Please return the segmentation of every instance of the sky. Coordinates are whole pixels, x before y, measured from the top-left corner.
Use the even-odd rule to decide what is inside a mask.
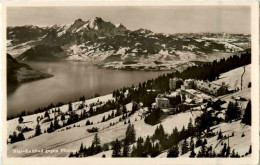
[[[165,33],[169,34],[178,33],[186,33],[209,32],[217,33],[221,32],[250,34],[251,29],[250,22],[250,7],[242,6],[167,6],[158,6],[154,7],[140,6],[127,6],[101,7],[103,6],[96,7],[90,6],[86,7],[73,6],[75,7],[8,7],[7,12],[7,25],[10,26],[33,25],[41,26],[58,24],[71,23],[77,19],[80,18],[86,21],[94,17],[101,17],[104,21],[108,21],[114,23],[122,23],[128,30],[136,30],[140,28],[145,28],[157,33]]]

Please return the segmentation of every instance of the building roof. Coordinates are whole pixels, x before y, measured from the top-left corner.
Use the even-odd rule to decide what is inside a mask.
[[[169,99],[162,97],[161,97],[158,99],[168,101]]]
[[[183,81],[183,79],[175,77],[174,78],[170,78],[170,80],[179,80]]]
[[[199,91],[192,89],[186,89],[185,91],[199,98],[208,99],[212,98],[206,94],[203,93]]]
[[[203,80],[199,80],[195,81],[195,83],[196,85],[202,87],[200,88],[205,88],[209,90],[217,90],[223,86],[218,84],[202,81]]]

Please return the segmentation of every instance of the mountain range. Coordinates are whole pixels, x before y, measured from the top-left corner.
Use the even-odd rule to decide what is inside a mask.
[[[172,66],[186,62],[197,61],[211,61],[222,56],[222,54],[229,55],[246,50],[250,48],[250,35],[246,34],[206,33],[165,34],[161,33],[155,33],[150,30],[145,29],[129,30],[122,24],[116,24],[106,21],[98,17],[86,21],[78,19],[69,24],[57,25],[41,27],[29,25],[21,26],[7,27],[7,52],[19,61],[46,61],[61,60],[84,61],[95,63],[108,68],[124,69],[128,67],[138,69],[160,68],[165,70],[172,69]]]

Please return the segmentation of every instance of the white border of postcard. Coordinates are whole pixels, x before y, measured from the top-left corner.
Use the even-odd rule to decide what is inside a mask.
[[[95,165],[95,164],[102,165],[100,164],[112,165],[135,164],[145,164],[149,165],[162,164],[164,165],[169,164],[229,164],[227,165],[236,164],[258,164],[259,152],[259,75],[259,6],[258,1],[231,2],[217,1],[212,2],[178,1],[174,2],[166,1],[155,2],[141,1],[95,1],[86,2],[78,1],[70,2],[66,1],[52,2],[29,1],[20,2],[15,1],[11,2],[2,2],[1,15],[2,17],[1,22],[2,26],[1,30],[2,38],[2,53],[1,51],[2,58],[1,71],[2,77],[1,81],[2,85],[2,109],[1,107],[2,115],[2,161],[1,159],[3,165],[14,165],[16,164],[23,165],[58,164],[69,165],[76,164],[74,165],[88,164]],[[247,6],[251,7],[251,30],[252,52],[252,73],[251,71],[252,83],[252,118],[251,136],[252,146],[252,155],[248,158],[104,158],[88,158],[90,157],[82,158],[45,158],[41,157],[33,158],[7,158],[7,146],[6,142],[7,138],[7,125],[6,114],[7,114],[6,77],[6,8],[10,6],[16,7],[31,6],[195,6],[217,6],[215,5],[223,6],[221,5],[230,6]]]

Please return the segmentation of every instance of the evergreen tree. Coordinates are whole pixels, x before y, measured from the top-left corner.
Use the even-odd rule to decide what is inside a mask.
[[[249,82],[248,87],[249,88],[251,88],[251,82]]]
[[[17,141],[21,141],[26,139],[25,138],[22,132],[21,132],[18,134]]]
[[[129,124],[126,131],[126,136],[125,140],[127,144],[131,144],[135,142],[136,140],[136,134],[135,129],[133,124],[131,124],[133,125]]]
[[[189,146],[190,150],[194,149],[195,145],[194,147],[194,141],[192,136],[190,142]]]
[[[190,158],[194,158],[196,155],[195,150],[194,152],[194,147],[193,149],[192,147],[191,152],[189,156]]]
[[[132,114],[133,114],[138,110],[138,106],[137,103],[133,102],[132,107],[131,115]]]
[[[224,145],[220,153],[220,157],[225,157],[227,150],[226,143],[224,143]]]
[[[230,153],[230,147],[228,145],[225,155],[225,157],[229,157]]]
[[[101,122],[105,122],[106,120],[104,115]]]
[[[99,139],[97,132],[95,135],[92,143],[94,144],[94,147],[96,147],[100,146],[100,137]]]
[[[154,133],[153,138],[161,141],[163,140],[165,136],[165,132],[163,127],[161,123],[158,128],[158,125]]]
[[[36,126],[35,131],[35,136],[39,136],[41,134],[41,130],[39,122]]]
[[[64,121],[65,120],[65,116],[62,112],[61,116],[61,120]]]
[[[251,125],[251,101],[250,99],[247,105],[242,119],[241,123],[243,123],[247,125]]]
[[[54,128],[55,130],[60,128],[59,122],[56,116],[54,119]]]
[[[101,152],[100,138],[99,138],[97,133],[96,133],[92,142],[93,148],[94,148],[94,152],[95,154]]]
[[[167,157],[178,157],[179,155],[179,150],[178,145],[175,145],[169,149],[168,152]]]
[[[120,106],[118,106],[116,110],[116,112],[115,116],[120,116],[122,114]]]
[[[123,109],[122,112],[123,114],[127,113],[127,110],[125,105],[123,105]]]
[[[160,122],[161,110],[158,108],[154,109],[153,109],[151,113],[147,116],[146,115],[144,122],[145,120],[145,123],[152,125],[154,125]]]
[[[186,129],[185,128],[184,124],[183,127],[180,133],[180,140],[185,139],[188,137],[188,133]]]
[[[207,143],[207,139],[204,139],[203,144],[206,145]]]
[[[91,125],[90,121],[88,119],[86,122],[86,126]]]
[[[68,111],[71,112],[73,110],[71,101],[68,106]]]
[[[82,153],[84,151],[84,147],[82,142],[80,148],[79,152]]]
[[[155,157],[159,155],[160,153],[160,148],[158,143],[156,143],[154,147],[152,147],[151,157]]]
[[[136,155],[136,157],[142,157],[142,155],[144,151],[143,144],[144,141],[142,137],[139,137],[137,140]]]
[[[212,114],[206,111],[205,111],[200,115],[202,116],[197,117],[196,120],[196,126],[199,132],[203,132],[206,128],[208,130],[212,125],[213,127],[214,119],[212,115]]]
[[[15,130],[10,138],[11,138],[11,143],[13,143],[17,141],[17,132],[16,134]]]
[[[113,117],[111,118],[115,117],[114,111],[112,111],[111,117]]]
[[[231,121],[235,119],[238,119],[240,117],[241,113],[240,109],[238,105],[237,100],[235,103],[231,102],[229,102],[225,117],[226,122],[227,121]]]
[[[48,133],[50,133],[54,131],[54,127],[52,122],[50,122],[50,126],[47,130]]]
[[[170,138],[170,145],[173,145],[178,144],[179,140],[179,133],[177,128],[176,126],[173,130],[172,135],[171,133],[169,140]]]
[[[252,153],[252,146],[250,145],[248,153],[250,153],[248,154]]]
[[[188,143],[186,139],[184,139],[184,142],[183,140],[181,151],[182,149],[182,154],[186,154],[188,152],[189,148],[188,147]]]
[[[112,157],[120,157],[121,155],[121,145],[119,141],[118,140],[117,138],[113,146],[113,150]]]
[[[186,98],[185,94],[183,94],[182,97],[182,101],[185,102]]]
[[[236,154],[234,149],[233,149],[230,155],[231,158],[234,158],[239,157],[238,154]]]
[[[123,148],[123,157],[128,157],[129,155],[129,147],[127,143],[126,142],[125,140]]]
[[[202,145],[202,143],[201,136],[199,134],[197,138],[196,145],[194,146],[198,147]]]
[[[149,154],[151,154],[152,150],[152,145],[149,135],[148,135],[145,140],[144,145],[144,151]]]
[[[22,116],[20,116],[18,120],[19,122],[20,125],[23,121],[24,120]]]
[[[50,118],[48,111],[45,111],[44,117],[46,118]]]
[[[207,153],[206,154],[207,150],[206,145],[204,144],[202,144],[199,152],[198,153],[197,157],[206,157]]]
[[[217,141],[218,140],[223,138],[223,136],[220,128],[220,132],[219,130]]]
[[[193,123],[191,117],[188,124],[188,132],[189,136],[193,135],[194,133],[194,128]]]

